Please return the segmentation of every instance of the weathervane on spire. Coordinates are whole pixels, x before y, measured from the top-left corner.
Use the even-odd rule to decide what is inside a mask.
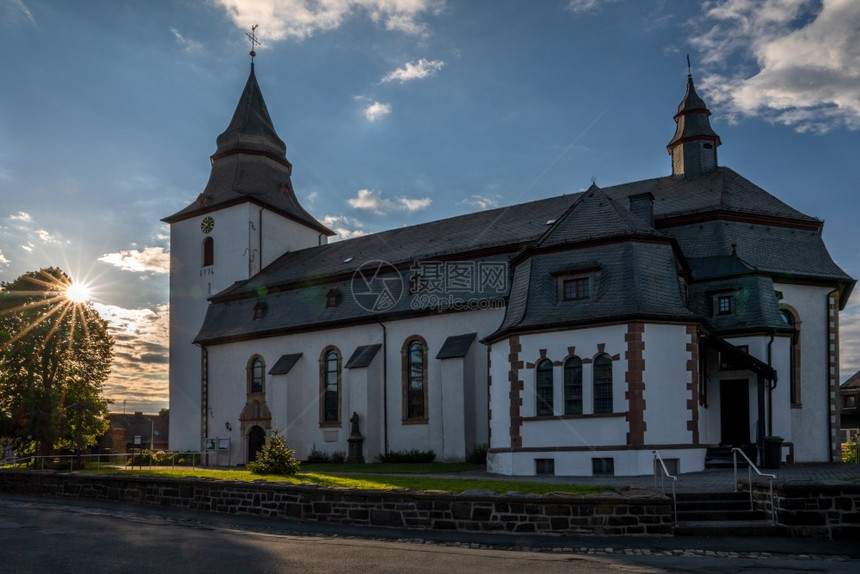
[[[246,37],[250,40],[251,44],[251,48],[250,55],[252,59],[252,63],[255,56],[256,56],[255,47],[261,44],[256,37],[256,30],[259,25],[254,25],[251,29],[251,33],[245,33]]]
[[[688,53],[686,56],[688,67],[688,76],[691,76],[691,66],[690,57]]]

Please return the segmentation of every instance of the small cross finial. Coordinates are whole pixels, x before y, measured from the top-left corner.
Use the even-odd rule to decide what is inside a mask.
[[[250,55],[252,59],[253,64],[253,59],[256,55],[255,46],[261,45],[260,44],[256,37],[256,30],[259,25],[254,25],[251,29],[251,33],[245,33],[246,37],[250,40],[251,44],[251,48]]]

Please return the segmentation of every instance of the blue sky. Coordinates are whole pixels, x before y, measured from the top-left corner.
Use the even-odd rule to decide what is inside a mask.
[[[167,404],[168,230],[159,220],[190,203],[205,188],[216,137],[227,127],[249,72],[247,31],[258,24],[256,73],[276,129],[287,144],[296,192],[306,209],[344,237],[582,190],[594,179],[602,186],[667,175],[671,170],[666,145],[674,132],[673,113],[684,94],[689,53],[697,86],[712,111],[712,125],[723,140],[719,160],[799,210],[825,220],[825,240],[835,260],[852,276],[860,277],[856,234],[860,95],[860,3],[850,0],[713,0],[709,2],[609,0],[229,0],[86,1],[0,0],[0,280],[10,281],[25,272],[54,264],[91,285],[98,310],[110,321],[117,340],[117,359],[106,391],[117,409],[156,411]],[[860,305],[852,302],[842,316],[842,378],[860,369]]]

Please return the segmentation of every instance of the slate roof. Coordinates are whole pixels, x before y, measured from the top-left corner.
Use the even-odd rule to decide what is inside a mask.
[[[381,344],[371,344],[373,345],[358,346],[355,350],[348,361],[345,367],[348,368],[364,368],[368,367],[381,347]]]
[[[255,76],[253,65],[250,74],[229,126],[217,139],[217,151],[211,157],[212,167],[209,180],[204,190],[195,201],[178,212],[162,220],[168,223],[173,223],[230,205],[247,201],[263,206],[330,236],[335,234],[312,216],[298,203],[291,181],[292,166],[286,158],[286,145],[278,136],[273,126]]]
[[[478,333],[469,333],[467,334],[449,336],[444,343],[437,354],[435,359],[461,358],[466,355]]]
[[[692,139],[701,138],[714,140],[716,145],[721,145],[720,137],[712,130],[708,117],[711,115],[705,103],[695,90],[692,76],[688,75],[687,91],[683,100],[679,105],[675,119],[677,123],[675,135],[666,147],[670,148],[679,143]]]
[[[302,353],[296,353],[294,354],[285,354],[281,356],[269,372],[270,375],[282,375],[287,374],[302,356]]]

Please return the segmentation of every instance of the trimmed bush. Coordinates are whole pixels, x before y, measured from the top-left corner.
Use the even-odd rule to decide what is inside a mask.
[[[478,465],[486,465],[487,460],[488,444],[479,444],[466,454],[466,462]]]
[[[254,461],[248,463],[247,467],[252,473],[257,474],[291,475],[296,474],[300,471],[300,462],[296,459],[294,450],[287,446],[285,438],[281,436],[279,429],[273,429],[272,434],[265,443]]]

